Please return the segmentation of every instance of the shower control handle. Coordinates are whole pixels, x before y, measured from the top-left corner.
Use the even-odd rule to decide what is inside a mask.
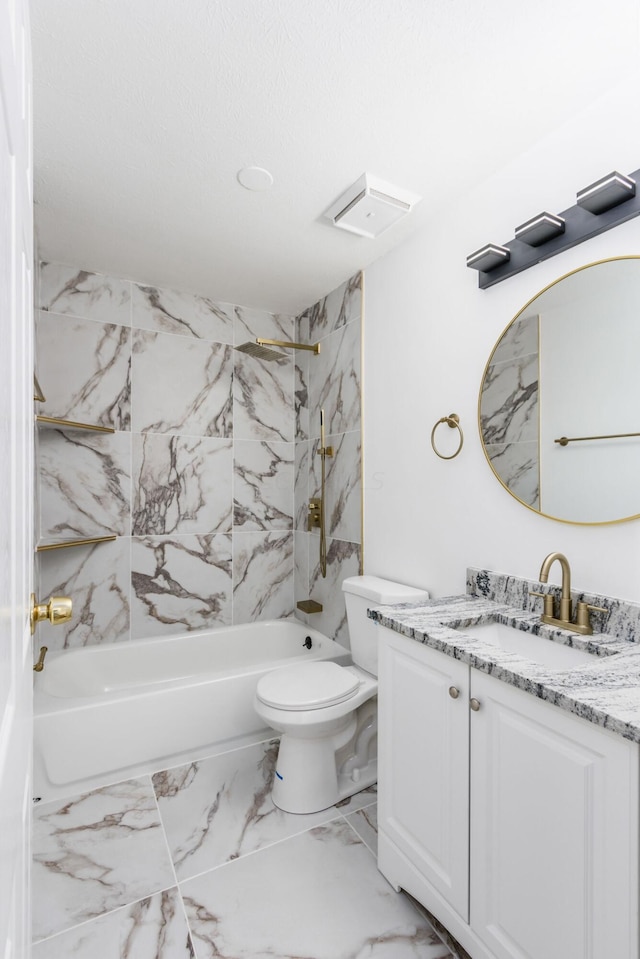
[[[308,508],[308,531],[321,527],[322,511],[322,500],[319,498],[313,498],[309,501]]]

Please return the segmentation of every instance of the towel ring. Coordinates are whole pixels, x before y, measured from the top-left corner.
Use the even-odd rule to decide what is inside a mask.
[[[459,423],[459,416],[453,413],[448,416],[443,417],[436,422],[431,433],[431,444],[436,455],[443,459],[448,460],[455,458],[460,452],[462,448],[464,440],[464,435]],[[458,449],[452,455],[446,456],[438,451],[435,444],[434,436],[439,425],[445,423],[451,428],[457,429],[459,433],[459,444]]]

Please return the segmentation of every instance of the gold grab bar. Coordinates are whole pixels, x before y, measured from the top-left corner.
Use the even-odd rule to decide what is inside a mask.
[[[319,508],[320,544],[320,566],[322,578],[326,578],[327,568],[325,514],[326,482],[326,456],[332,457],[335,454],[332,446],[326,446],[325,431],[325,416],[324,409],[320,408],[320,445],[317,452],[321,457],[321,492]]]
[[[36,552],[42,552],[69,548],[71,547],[93,545],[98,543],[115,541],[118,536],[111,534],[103,536],[63,541],[56,543],[41,544],[36,547]]]
[[[640,436],[640,432],[633,433],[612,434],[569,438],[565,436],[554,440],[554,442],[562,446],[566,446],[571,442],[577,442],[591,440],[598,440],[618,438],[636,437]]]
[[[105,427],[97,425],[42,415],[38,414],[35,419],[37,423],[56,425],[73,429],[87,430],[108,433],[115,433],[115,429],[110,427]]]

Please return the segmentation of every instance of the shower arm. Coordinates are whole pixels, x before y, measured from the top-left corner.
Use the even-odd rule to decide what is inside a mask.
[[[258,337],[256,339],[256,343],[261,346],[276,346],[284,348],[312,351],[315,355],[320,353],[320,342],[310,345],[296,342],[284,341]]]

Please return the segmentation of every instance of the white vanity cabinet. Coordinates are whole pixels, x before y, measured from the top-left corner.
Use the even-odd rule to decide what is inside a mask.
[[[422,644],[380,626],[379,707],[379,868],[395,888],[404,888],[438,917],[475,959],[638,959],[638,746]]]

